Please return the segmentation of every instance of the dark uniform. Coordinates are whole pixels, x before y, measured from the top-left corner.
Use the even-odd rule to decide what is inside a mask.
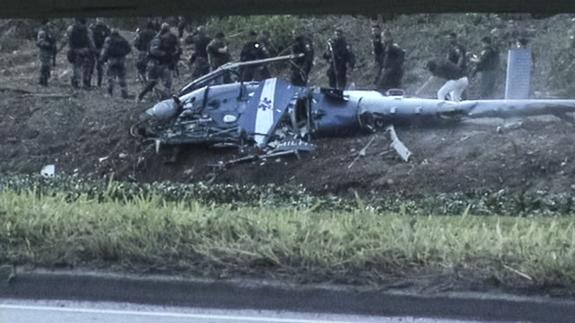
[[[178,17],[177,27],[178,31],[178,36],[181,40],[183,38],[184,32],[186,28],[187,24],[187,22],[185,18],[183,17]]]
[[[181,58],[183,51],[180,44],[179,38],[174,34],[170,32],[162,36],[162,48],[165,48],[170,54],[171,60],[168,66],[168,69],[177,76],[179,76],[179,71],[178,64]]]
[[[157,33],[161,30],[161,28],[162,24],[160,19],[158,18],[154,18],[149,20],[148,21],[148,22],[151,26],[153,30]]]
[[[213,40],[202,31],[200,29],[192,38],[192,42],[193,50],[192,54],[189,60],[190,64],[195,66],[192,73],[192,78],[197,78],[202,76],[210,72],[210,65],[209,65],[207,48],[208,44]]]
[[[111,31],[109,27],[101,21],[98,20],[95,24],[90,24],[90,29],[92,32],[97,53],[100,54],[104,45],[105,39],[110,35]],[[101,60],[95,60],[95,66],[97,74],[97,86],[100,87],[102,83],[104,65],[103,67]],[[94,69],[92,67],[92,74]]]
[[[231,57],[228,51],[226,42],[225,41],[223,33],[218,33],[215,38],[208,44],[207,49],[208,57],[211,70],[213,71],[231,60]],[[227,83],[231,82],[231,78],[229,73],[224,73],[222,82]]]
[[[459,67],[450,61],[437,61],[439,62],[427,63],[427,67],[433,76],[447,80],[456,80],[461,78],[465,76]]]
[[[99,60],[102,64],[108,62],[107,74],[108,80],[108,92],[112,97],[113,93],[115,79],[117,78],[121,89],[122,98],[127,98],[128,96],[126,78],[126,57],[131,51],[131,47],[128,41],[116,31],[113,31],[110,36],[106,38],[103,47]]]
[[[457,42],[458,41],[453,40],[450,44],[448,49],[447,56],[447,60],[451,62],[457,66],[464,75],[467,71],[467,64],[466,51],[465,47]]]
[[[437,96],[439,100],[444,100],[448,99],[454,101],[460,101],[462,98],[462,94],[468,86],[468,77],[461,71],[460,67],[448,60],[440,62],[431,61],[427,63],[427,68],[431,73],[434,76],[448,80],[438,91]]]
[[[355,64],[355,56],[344,38],[341,36],[334,39],[330,39],[328,42],[328,48],[323,56],[330,64],[326,74],[329,78],[329,84],[331,88],[341,89],[345,89],[347,82],[347,65],[349,64],[352,69]]]
[[[374,82],[377,88],[379,82],[382,69],[383,57],[383,46],[381,34],[381,29],[378,27],[372,27],[372,49],[376,66],[377,72]]]
[[[311,40],[303,35],[298,35],[295,39],[291,49],[291,54],[303,54],[305,56],[294,59],[291,64],[291,72],[290,79],[291,83],[297,86],[306,86],[308,81],[308,77],[310,72],[313,65],[314,55],[314,49]]]
[[[244,45],[241,52],[240,57],[240,61],[244,62],[268,58],[269,53],[267,53],[266,49],[259,41],[255,40],[251,40]],[[249,66],[241,67],[240,72],[242,82],[243,81],[263,80],[271,77],[269,71],[265,65],[253,65]],[[254,37],[258,35],[254,33],[250,35]]]
[[[51,72],[51,68],[55,61],[56,50],[56,41],[53,34],[49,29],[45,23],[39,30],[37,36],[36,46],[40,49],[39,57],[41,64],[39,84],[43,86],[48,86],[48,80],[50,77]]]
[[[460,70],[463,75],[467,75],[467,61],[466,50],[464,46],[460,44],[457,40],[457,36],[454,32],[449,35],[450,42],[449,46],[447,50],[447,57],[446,55],[447,60],[457,66]],[[466,99],[466,90],[462,95],[462,99]]]
[[[401,80],[403,76],[403,66],[405,54],[404,50],[399,47],[391,38],[385,40],[382,44],[381,61],[381,70],[379,74],[380,78],[377,82],[377,89],[384,92],[390,89],[396,89],[401,87]]]
[[[136,66],[140,80],[146,82],[147,80],[146,71],[147,73],[148,56],[151,40],[156,36],[156,32],[152,23],[149,21],[144,30],[137,30],[137,34],[134,40],[134,46],[138,51],[136,62]]]
[[[493,98],[493,93],[495,88],[497,68],[499,67],[499,53],[491,43],[491,39],[486,37],[481,40],[484,46],[480,54],[474,73],[479,73],[480,85],[480,99],[489,99]]]
[[[95,46],[91,32],[85,22],[85,20],[80,18],[76,20],[75,24],[69,26],[67,31],[69,50],[68,55],[68,59],[73,65],[73,74],[71,83],[73,87],[78,88],[80,79],[82,77],[83,86],[87,89],[91,87],[91,72],[93,61],[95,58]]]
[[[171,93],[172,79],[172,71],[175,58],[181,50],[177,36],[173,34],[169,31],[169,26],[163,26],[159,34],[154,37],[150,43],[149,58],[150,67],[148,75],[148,81],[142,92],[138,95],[137,99],[140,100],[162,80],[164,85],[164,97],[168,97]]]

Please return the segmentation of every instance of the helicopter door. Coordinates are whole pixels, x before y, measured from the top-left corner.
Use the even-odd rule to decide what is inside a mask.
[[[289,87],[287,83],[276,78],[272,78],[261,82],[258,88],[248,102],[246,110],[240,117],[240,130],[248,135],[258,146],[263,147],[269,142],[270,134],[274,132],[280,121],[287,111],[294,93],[294,87]]]

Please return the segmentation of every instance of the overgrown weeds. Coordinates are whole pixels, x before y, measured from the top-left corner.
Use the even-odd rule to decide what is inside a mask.
[[[491,280],[508,287],[521,286],[535,287],[560,286],[571,293],[575,285],[575,228],[571,217],[515,217],[473,216],[467,211],[458,216],[420,216],[378,211],[368,208],[343,211],[331,210],[314,210],[310,207],[239,206],[231,204],[210,204],[188,201],[167,201],[158,195],[136,196],[129,200],[95,199],[84,193],[79,194],[71,201],[66,193],[60,192],[47,195],[37,190],[20,190],[4,189],[0,195],[0,262],[44,266],[90,266],[135,271],[189,274],[217,277],[242,276],[285,278],[321,282],[333,281],[356,284],[381,284],[400,277],[406,278],[426,273],[469,273],[476,281]]]
[[[531,216],[537,215],[556,216],[568,216],[575,213],[575,196],[569,193],[551,194],[541,191],[528,193],[501,191],[472,191],[464,193],[441,193],[408,199],[400,195],[386,195],[382,197],[361,197],[357,191],[353,198],[330,195],[317,196],[309,192],[301,185],[288,186],[272,185],[208,184],[200,182],[189,184],[165,182],[143,183],[114,181],[112,177],[105,180],[97,180],[75,177],[60,176],[56,178],[45,178],[33,175],[20,175],[0,177],[0,191],[5,190],[20,192],[32,191],[42,195],[62,194],[67,202],[74,201],[82,196],[102,202],[109,201],[125,202],[138,198],[147,198],[156,197],[169,202],[216,204],[231,204],[233,208],[242,206],[253,207],[283,207],[303,209],[307,212],[364,210],[381,213],[386,212],[408,215],[459,215],[464,213],[484,215]]]

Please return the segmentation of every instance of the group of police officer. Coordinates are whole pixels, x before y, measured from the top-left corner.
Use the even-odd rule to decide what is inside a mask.
[[[470,60],[465,47],[459,41],[456,33],[451,32],[448,36],[449,40],[449,45],[446,58],[433,60],[428,61],[426,66],[433,77],[437,77],[446,81],[444,85],[437,91],[437,98],[441,100],[448,100],[459,101],[465,98],[465,91],[469,84],[469,76],[474,77],[478,74],[479,82],[479,99],[492,99],[494,94],[497,77],[497,71],[500,64],[499,53],[490,36],[486,36],[481,39],[482,47],[479,56],[473,54]],[[471,70],[468,65],[468,60],[476,64]]]
[[[113,95],[116,79],[120,85],[122,97],[128,98],[126,79],[126,56],[132,51],[130,43],[114,28],[110,28],[99,18],[92,24],[88,26],[85,18],[77,18],[66,30],[65,42],[58,46],[54,33],[50,30],[47,19],[43,21],[37,35],[37,46],[40,51],[40,85],[47,86],[57,53],[68,44],[67,58],[74,68],[71,83],[74,88],[91,89],[94,70],[97,74],[97,86],[101,87],[105,64],[107,63],[108,90],[109,96]],[[162,94],[167,97],[171,92],[173,74],[178,74],[178,63],[183,52],[179,41],[183,34],[183,23],[178,24],[178,36],[171,32],[169,24],[155,20],[149,20],[142,29],[138,28],[133,44],[137,51],[136,66],[138,79],[145,84],[136,98],[139,102],[161,82],[164,88]],[[192,46],[192,54],[188,62],[193,66],[192,77],[196,78],[215,70],[232,59],[224,33],[218,32],[212,40],[201,26],[184,40]],[[313,44],[307,36],[294,34],[295,38],[291,48],[293,53],[304,53],[303,57],[299,57],[291,63],[291,79],[294,85],[305,86],[314,60]],[[253,31],[249,31],[250,40],[243,46],[240,55],[241,62],[271,57],[277,54],[271,43],[269,32],[265,31],[259,35]],[[265,65],[254,66],[243,67],[240,72],[240,80],[245,81],[268,79],[272,75]],[[233,81],[230,74],[224,74],[223,83]]]
[[[41,64],[39,85],[47,86],[57,53],[67,44],[68,46],[67,58],[74,68],[71,83],[74,88],[79,88],[81,84],[84,89],[91,89],[92,77],[95,69],[97,76],[97,86],[101,86],[104,72],[104,66],[107,62],[108,94],[113,95],[116,79],[121,89],[122,98],[127,98],[128,94],[126,78],[126,57],[132,50],[131,44],[114,28],[109,28],[101,19],[97,18],[95,23],[88,26],[85,18],[76,18],[73,24],[67,28],[65,37],[66,41],[58,48],[56,38],[48,26],[48,21],[44,19],[37,35],[37,46],[40,50],[40,60]],[[139,76],[146,85],[136,98],[140,99],[155,87],[159,80],[163,81],[167,94],[171,89],[171,79],[172,71],[177,69],[176,63],[182,53],[178,37],[171,33],[169,24],[158,24],[151,20],[144,31],[139,32],[134,42],[134,46],[138,51],[137,67]]]
[[[111,29],[103,23],[102,19],[96,19],[96,22],[88,26],[85,18],[77,18],[74,23],[67,28],[66,35],[68,47],[67,58],[73,67],[72,85],[75,89],[80,87],[80,80],[84,89],[90,89],[94,68],[97,75],[97,85],[101,87],[104,74],[104,65],[108,63],[107,73],[108,81],[108,94],[113,94],[115,80],[117,79],[121,89],[122,95],[125,99],[127,95],[125,58],[131,51],[131,46],[127,40],[119,34],[118,29]],[[48,21],[44,20],[37,36],[37,45],[40,50],[41,71],[39,84],[47,87],[51,69],[55,64],[56,55],[59,50],[55,37],[48,26]]]
[[[106,62],[109,95],[113,95],[116,79],[120,85],[122,97],[128,98],[126,79],[126,56],[132,51],[130,43],[114,28],[110,28],[99,18],[92,24],[88,26],[85,18],[76,18],[74,23],[66,31],[66,43],[69,48],[67,57],[73,66],[72,87],[80,88],[80,80],[84,89],[90,89],[94,69],[97,75],[97,85],[101,86]],[[144,85],[136,98],[139,102],[161,82],[164,88],[162,94],[167,97],[171,94],[172,74],[178,74],[178,63],[183,52],[180,43],[183,33],[182,23],[178,24],[179,35],[172,33],[169,24],[153,19],[142,28],[137,30],[133,45],[137,52],[136,66],[138,78]],[[375,88],[382,92],[400,87],[404,71],[405,51],[395,43],[389,30],[383,30],[378,24],[371,27],[372,35],[372,50],[377,72],[374,81]],[[223,32],[218,32],[212,40],[201,25],[183,41],[191,46],[191,55],[188,61],[193,68],[192,75],[194,79],[218,68],[231,60],[228,42]],[[431,74],[449,80],[438,95],[457,100],[467,86],[467,57],[465,47],[458,42],[456,35],[452,33],[446,60],[441,62],[431,61],[426,65]],[[336,29],[332,38],[328,40],[326,49],[322,56],[328,64],[327,74],[330,88],[343,89],[347,86],[348,68],[354,70],[356,61],[355,55],[340,29]],[[291,54],[304,54],[290,61],[290,82],[298,86],[305,86],[314,63],[314,47],[311,39],[302,29],[294,29],[292,43],[288,48]],[[488,36],[482,39],[484,47],[472,74],[480,73],[481,97],[488,97],[492,95],[498,54]],[[37,45],[40,50],[40,84],[46,87],[58,51],[56,39],[44,20],[37,36]],[[243,45],[240,54],[240,62],[267,58],[281,54],[273,46],[268,31],[258,33],[250,30],[248,42]],[[239,81],[262,80],[272,76],[266,65],[253,65],[240,68]],[[232,82],[231,74],[224,74],[222,82]]]

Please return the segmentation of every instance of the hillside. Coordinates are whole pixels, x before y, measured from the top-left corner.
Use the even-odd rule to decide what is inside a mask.
[[[237,166],[225,172],[215,173],[206,165],[234,157],[235,151],[215,151],[200,147],[186,147],[177,164],[164,164],[151,145],[141,143],[128,135],[128,128],[140,113],[152,105],[152,101],[137,104],[130,100],[104,97],[105,90],[74,91],[69,84],[71,69],[64,54],[60,54],[49,88],[37,86],[39,63],[33,41],[9,28],[2,30],[0,60],[0,173],[37,173],[45,164],[56,164],[57,172],[97,177],[112,173],[119,178],[143,181],[171,180],[185,182],[210,180],[216,182],[265,183],[269,182],[302,184],[315,192],[347,194],[353,189],[368,194],[379,195],[389,193],[416,195],[438,192],[493,190],[571,192],[575,187],[573,180],[575,151],[572,133],[573,125],[552,117],[517,120],[491,119],[437,127],[418,125],[398,129],[399,136],[415,155],[409,163],[404,163],[388,149],[388,140],[381,134],[367,150],[367,155],[348,167],[371,137],[318,139],[318,151],[299,160],[287,158]],[[407,61],[404,82],[407,95],[412,95],[430,75],[422,68],[427,60],[441,54],[444,37],[449,31],[457,31],[471,53],[479,52],[479,39],[488,33],[498,39],[502,50],[513,40],[518,30],[530,37],[536,60],[533,83],[536,97],[574,97],[571,30],[573,15],[560,15],[537,20],[518,15],[513,22],[499,15],[463,15],[423,15],[399,16],[385,24],[395,34],[395,39],[407,52]],[[316,64],[312,72],[312,85],[326,85],[325,66],[319,55],[334,26],[343,28],[358,57],[358,66],[351,76],[357,88],[370,88],[374,75],[369,38],[371,22],[368,18],[327,16],[282,19],[280,24],[273,25],[275,20],[258,17],[237,19],[237,25],[230,22],[237,18],[211,19],[206,23],[209,33],[221,27],[228,34],[237,58],[245,30],[271,24],[275,27],[277,47],[285,46],[285,35],[293,25],[302,25],[313,35],[316,48]],[[135,81],[134,55],[129,58],[129,90],[133,96],[141,86]],[[181,63],[182,76],[176,80],[176,88],[186,83],[191,72],[188,65]],[[498,83],[499,94],[503,93],[503,76]],[[472,80],[470,98],[474,95],[476,83]],[[433,87],[423,96],[434,97]],[[122,31],[130,40],[133,35],[128,31]]]

